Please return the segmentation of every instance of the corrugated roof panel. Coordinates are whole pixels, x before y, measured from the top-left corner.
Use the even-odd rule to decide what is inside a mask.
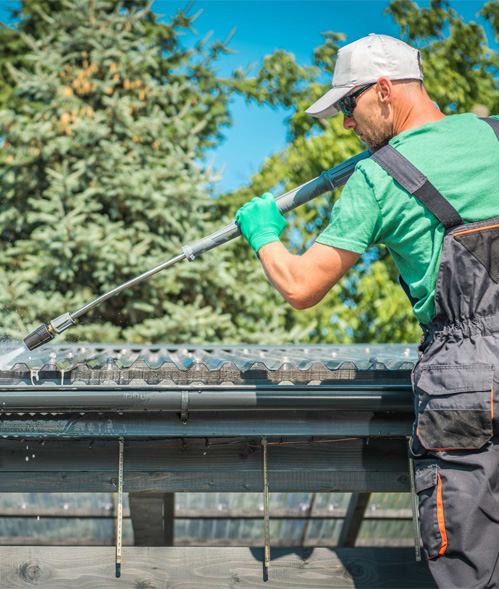
[[[105,381],[127,386],[133,382],[156,385],[162,382],[183,383],[245,383],[249,381],[281,382],[305,384],[339,378],[339,371],[411,370],[417,357],[416,345],[392,344],[359,345],[263,346],[147,346],[100,344],[70,344],[61,346],[47,345],[34,351],[25,351],[5,363],[0,372],[0,381],[4,384],[11,384],[16,381],[33,380],[33,374],[38,381],[59,380],[63,371],[66,384],[98,384]],[[14,350],[14,347],[4,347],[4,356]]]

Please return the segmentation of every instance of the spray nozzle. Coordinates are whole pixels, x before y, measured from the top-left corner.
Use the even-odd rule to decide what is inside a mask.
[[[47,343],[53,339],[55,335],[61,333],[70,327],[75,325],[75,321],[72,317],[70,313],[66,313],[52,320],[49,325],[43,324],[36,329],[23,340],[29,350],[33,350]]]
[[[33,350],[50,341],[54,338],[55,334],[51,331],[49,326],[45,324],[42,324],[25,338],[23,340],[26,346],[29,350]]]

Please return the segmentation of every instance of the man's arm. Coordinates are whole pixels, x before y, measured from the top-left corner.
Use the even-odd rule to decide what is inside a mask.
[[[236,221],[239,225],[244,236],[261,260],[265,273],[272,284],[295,309],[305,309],[317,304],[340,279],[359,259],[360,254],[320,243],[314,243],[303,255],[292,255],[278,239],[287,222],[278,210],[272,194],[266,193],[260,198],[256,197],[239,209],[236,215]]]
[[[259,249],[258,254],[268,279],[287,301],[296,309],[305,309],[313,306],[320,302],[327,293],[358,260],[361,254],[315,242],[303,255],[294,255],[289,252],[280,241],[275,241],[263,246]]]

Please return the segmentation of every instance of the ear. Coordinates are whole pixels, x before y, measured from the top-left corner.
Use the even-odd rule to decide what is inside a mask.
[[[393,96],[393,84],[388,78],[382,77],[377,80],[376,90],[378,95],[379,100],[383,103],[387,104],[392,100]]]

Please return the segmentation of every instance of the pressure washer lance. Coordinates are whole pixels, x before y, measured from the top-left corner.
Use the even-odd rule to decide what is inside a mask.
[[[220,230],[190,245],[182,246],[183,253],[118,286],[95,299],[73,313],[66,313],[54,319],[48,324],[42,324],[25,338],[24,342],[28,349],[32,350],[52,340],[53,338],[75,324],[79,318],[93,308],[124,290],[137,284],[155,274],[171,266],[184,259],[192,261],[201,254],[227,242],[241,235],[240,228],[233,222]],[[327,192],[344,185],[352,174],[357,163],[371,155],[369,151],[365,151],[323,173],[318,177],[276,198],[276,203],[280,212],[284,214],[302,205]]]

